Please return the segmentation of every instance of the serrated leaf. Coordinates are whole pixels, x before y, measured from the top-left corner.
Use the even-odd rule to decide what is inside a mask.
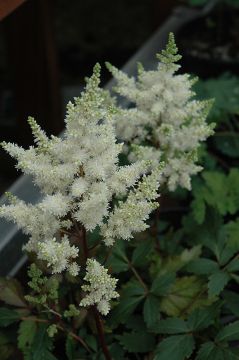
[[[210,276],[209,278],[208,287],[208,292],[209,298],[212,298],[218,296],[230,280],[230,276],[225,272],[221,271],[218,271]]]
[[[206,328],[215,322],[215,317],[218,311],[218,307],[214,305],[212,305],[212,306],[199,309],[195,309],[190,315],[188,318],[187,322],[188,328],[192,331],[200,331]]]
[[[135,353],[145,353],[153,350],[155,346],[155,338],[152,334],[146,333],[138,333],[134,332],[132,333],[124,333],[123,335],[116,337],[118,338],[120,343],[128,352]]]
[[[40,323],[42,324],[37,324],[37,329],[33,340],[30,348],[27,360],[57,360],[57,359],[51,352],[53,348],[52,340],[48,335],[47,330],[48,324]]]
[[[1,360],[7,360],[12,359],[12,354],[13,356],[14,350],[15,350],[13,345],[10,341],[10,340],[5,334],[1,333],[0,333],[0,348]]]
[[[158,333],[159,334],[175,334],[188,333],[189,331],[189,329],[186,322],[184,320],[177,318],[167,318],[169,319],[162,320],[153,328],[154,332]]]
[[[230,247],[237,249],[239,249],[239,219],[238,217],[235,221],[231,221],[226,224],[225,225],[224,227],[226,232],[227,238],[227,242]]]
[[[32,320],[23,320],[25,321],[21,321],[18,332],[18,348],[24,352],[32,343],[37,329],[36,323]]]
[[[129,269],[129,262],[125,252],[125,247],[124,243],[119,241],[118,243],[117,241],[117,246],[115,246],[110,257],[109,258],[106,265],[108,266],[106,267],[110,267],[113,273],[118,273],[126,271]]]
[[[239,170],[236,168],[232,168],[227,176],[223,172],[215,171],[205,171],[201,174],[205,182],[193,188],[194,199],[192,203],[192,208],[195,220],[200,224],[202,224],[205,218],[205,208],[203,203],[215,209],[220,215],[224,216],[229,213],[233,215],[238,211],[239,195],[239,190],[238,186],[239,178]]]
[[[194,309],[211,304],[214,300],[209,300],[206,293],[206,285],[202,278],[198,278],[195,276],[186,276],[175,280],[175,284],[171,286],[169,293],[162,299],[161,304],[161,311],[165,313],[170,316],[177,317],[191,313]]]
[[[210,259],[203,258],[199,258],[194,260],[189,264],[186,266],[185,270],[189,272],[193,273],[197,275],[204,275],[211,274],[219,270],[219,266],[218,266],[217,262],[214,261]]]
[[[163,264],[163,272],[164,276],[167,276],[167,274],[171,274],[171,276],[178,271],[183,268],[194,259],[198,258],[200,256],[201,252],[201,245],[197,245],[189,249],[187,249],[187,248],[182,251],[180,255],[169,256],[163,259],[162,258]],[[160,271],[158,276],[161,276]]]
[[[175,274],[173,273],[167,273],[157,277],[153,282],[150,291],[151,293],[157,296],[160,296],[165,295],[172,284],[175,280]]]
[[[134,281],[127,284],[127,285],[122,292],[119,304],[111,311],[111,316],[109,320],[109,324],[110,323],[112,327],[120,323],[124,323],[127,319],[129,315],[131,315],[140,302],[144,299],[145,295],[145,290],[141,285],[139,282]]]
[[[238,257],[230,261],[230,263],[226,266],[226,270],[231,273],[239,271],[239,261]]]
[[[239,294],[236,293],[231,291],[226,290],[226,291],[223,292],[223,297],[225,301],[225,305],[231,312],[237,316],[239,316]]]
[[[194,218],[198,224],[202,224],[204,221],[206,213],[206,207],[205,203],[204,198],[201,194],[200,190],[199,192],[195,193],[194,196],[195,197],[194,199],[191,203],[192,213],[194,217]]]
[[[237,360],[239,359],[238,354],[234,353],[234,351],[233,350],[229,348],[217,347],[215,343],[211,342],[206,342],[208,343],[203,344],[200,349],[196,357],[196,360],[225,360],[223,359],[230,360]]]
[[[141,266],[147,264],[148,260],[147,259],[148,255],[152,252],[154,243],[153,242],[151,239],[146,239],[148,240],[143,239],[140,244],[138,244],[136,248],[133,252],[132,259],[131,261],[134,266]]]
[[[179,335],[171,336],[161,341],[158,347],[157,346],[156,354],[153,360],[181,360],[188,359],[191,355],[194,349],[195,344],[194,339],[192,335],[184,334],[186,335]]]
[[[228,73],[226,73],[216,78],[212,78],[205,80],[201,80],[197,82],[194,86],[197,96],[201,99],[206,99],[211,98],[215,99],[214,104],[209,114],[209,119],[216,122],[220,121],[224,121],[229,118],[229,114],[238,114],[239,110],[238,98],[238,94],[239,82],[237,77],[232,75]],[[197,3],[197,1],[201,2],[203,0],[189,0]]]
[[[144,296],[145,294],[145,290],[141,283],[135,280],[131,280],[133,281],[129,281],[123,288],[121,295],[121,299],[128,297],[139,296]]]
[[[109,349],[112,356],[113,360],[119,360],[126,359],[126,357],[124,355],[124,351],[121,346],[117,343],[114,343],[109,346]]]
[[[229,341],[238,340],[239,338],[239,321],[236,321],[226,326],[218,333],[216,337],[216,341],[222,342],[223,341]]]
[[[184,249],[182,253],[180,255],[181,261],[185,264],[186,264],[192,261],[197,258],[201,255],[201,245],[197,245],[189,249]]]
[[[12,323],[16,322],[20,320],[20,316],[16,311],[6,308],[2,308],[4,307],[0,308],[0,327],[6,327],[12,324]]]
[[[0,278],[0,300],[1,300],[7,304],[19,307],[25,307],[26,303],[24,297],[22,288],[20,283],[15,279],[10,279]]]
[[[67,359],[70,360],[74,360],[75,346],[75,341],[71,336],[67,336],[66,341],[65,347],[66,351]]]
[[[144,320],[148,327],[151,328],[154,324],[158,322],[160,318],[160,303],[159,299],[152,295],[149,295],[144,302],[143,313]]]

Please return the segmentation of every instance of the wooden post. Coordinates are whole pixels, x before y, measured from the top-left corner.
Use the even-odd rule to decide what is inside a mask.
[[[29,115],[35,117],[39,124],[45,129],[48,134],[58,134],[63,128],[63,121],[61,113],[61,102],[59,78],[55,45],[53,34],[52,23],[51,10],[52,1],[44,0],[29,0],[4,20],[6,35],[8,54],[8,60],[12,76],[12,82],[16,107],[16,113],[17,119],[14,140],[23,145],[29,145],[32,141],[32,137],[26,120]]]

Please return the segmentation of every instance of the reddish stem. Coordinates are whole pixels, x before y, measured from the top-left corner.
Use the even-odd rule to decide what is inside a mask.
[[[93,314],[95,319],[97,329],[99,337],[99,339],[104,355],[106,360],[112,360],[112,358],[110,354],[105,340],[103,324],[99,313],[96,307],[95,306],[91,309],[93,310]]]
[[[99,341],[106,360],[112,360],[112,358],[110,354],[105,340],[103,324],[99,313],[96,307],[94,306],[91,308],[93,309],[93,313],[96,325],[99,338]],[[81,230],[81,238],[83,249],[85,260],[86,262],[89,256],[89,250],[87,246],[86,231],[85,227],[82,227]],[[78,226],[76,224],[76,228],[79,230]]]

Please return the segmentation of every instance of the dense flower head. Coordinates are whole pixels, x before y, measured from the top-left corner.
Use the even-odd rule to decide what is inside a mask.
[[[99,87],[100,77],[100,66],[96,64],[93,74],[88,80],[84,92],[67,106],[66,127],[63,137],[59,138],[54,136],[49,138],[32,117],[28,119],[35,139],[35,146],[25,149],[12,143],[2,143],[3,148],[18,161],[16,167],[32,177],[34,182],[40,189],[42,193],[42,199],[37,205],[27,204],[21,200],[14,197],[9,198],[10,204],[2,206],[0,210],[0,215],[8,220],[14,221],[29,237],[29,241],[25,246],[25,250],[35,252],[38,258],[45,261],[55,274],[66,270],[75,276],[79,273],[78,258],[78,253],[83,250],[75,246],[74,232],[78,229],[83,227],[88,231],[92,231],[99,225],[105,245],[112,245],[117,238],[130,239],[135,232],[143,230],[147,226],[145,222],[156,205],[154,201],[157,197],[161,171],[156,171],[146,176],[141,176],[149,171],[149,161],[140,160],[131,165],[119,166],[118,157],[123,145],[116,140],[114,118],[116,111],[106,92]],[[151,191],[143,192],[142,188],[147,180],[151,183]],[[122,200],[117,202],[117,196]]]
[[[174,190],[178,185],[190,189],[190,177],[202,169],[196,163],[197,158],[196,154],[201,142],[205,140],[212,132],[213,125],[206,125],[206,118],[211,106],[212,101],[198,101],[193,98],[195,94],[192,90],[192,85],[196,81],[187,74],[175,74],[180,66],[175,63],[182,57],[178,54],[173,34],[170,33],[167,48],[157,55],[159,61],[156,71],[146,71],[140,63],[138,70],[138,78],[130,77],[110,64],[106,64],[114,76],[117,83],[115,91],[122,96],[126,97],[133,106],[129,109],[123,109],[115,117],[118,137],[126,142],[125,146],[130,162],[139,159],[150,159],[153,167],[161,161],[165,161],[164,180],[170,190]]]
[[[114,278],[109,275],[107,270],[94,259],[88,259],[86,269],[86,274],[84,280],[90,284],[82,285],[82,289],[87,293],[80,303],[81,306],[91,306],[96,305],[99,312],[103,315],[107,315],[110,309],[110,300],[118,297],[119,295],[115,290],[116,285],[118,280]]]

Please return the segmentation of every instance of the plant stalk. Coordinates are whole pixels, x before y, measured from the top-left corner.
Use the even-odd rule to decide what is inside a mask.
[[[96,307],[95,306],[91,309],[93,310],[93,314],[95,319],[97,329],[99,337],[99,339],[102,349],[103,352],[106,360],[112,360],[112,358],[110,354],[106,343],[104,334],[104,330],[101,318],[99,313]]]
[[[103,324],[99,313],[95,305],[92,308],[98,334],[100,344],[106,360],[112,360],[112,358],[109,351],[105,340]],[[86,262],[89,256],[89,253],[87,245],[86,232],[86,230],[83,226],[81,230],[81,237],[82,243],[85,260]]]

